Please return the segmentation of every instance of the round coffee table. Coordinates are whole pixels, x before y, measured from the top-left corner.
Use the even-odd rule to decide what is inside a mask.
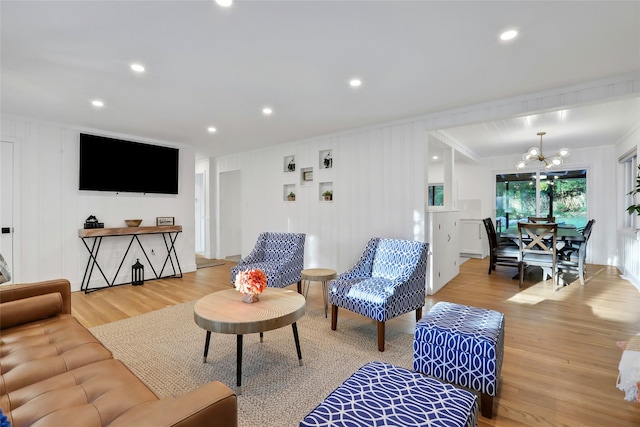
[[[206,296],[197,301],[194,308],[194,319],[196,324],[207,331],[206,335],[203,362],[206,363],[211,336],[211,332],[237,335],[237,394],[241,394],[242,343],[244,334],[259,333],[262,341],[262,332],[280,328],[291,323],[299,362],[302,366],[302,359],[296,321],[305,314],[305,297],[291,290],[275,288],[267,288],[259,297],[260,301],[253,303],[242,302],[242,295],[234,289],[216,292]]]
[[[337,274],[335,270],[323,268],[314,268],[310,269],[306,269],[302,270],[301,274],[302,280],[307,280],[306,287],[305,298],[310,286],[310,281],[315,281],[322,282],[322,287],[324,303],[325,313],[325,318],[327,318],[328,302],[328,291],[327,282],[336,278]]]

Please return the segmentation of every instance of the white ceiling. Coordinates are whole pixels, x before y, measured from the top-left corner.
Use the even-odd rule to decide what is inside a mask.
[[[597,80],[640,70],[640,2],[590,1],[586,2],[292,1],[238,1],[226,10],[209,1],[4,1],[0,1],[1,112],[144,138],[194,145],[200,154],[218,156],[313,137],[358,127]],[[481,157],[520,152],[538,143],[537,131],[547,131],[545,145],[554,148],[609,144],[640,120],[640,105],[638,97],[564,111],[562,118],[555,112],[446,130],[446,134]],[[519,35],[513,42],[499,42],[498,35],[509,27],[519,29]],[[143,63],[148,71],[138,76],[128,68],[131,62]],[[352,77],[362,78],[363,85],[355,90],[347,84]],[[98,98],[106,103],[102,110],[91,106],[90,100]],[[265,118],[260,109],[269,104],[275,112]],[[208,126],[215,126],[219,132],[208,134]]]
[[[640,97],[632,97],[591,105],[518,117],[516,117],[441,130],[439,131],[452,140],[461,143],[471,152],[480,157],[491,157],[525,153],[532,146],[538,147],[540,142],[539,132],[547,132],[543,137],[543,151],[545,155],[552,156],[561,148],[580,148],[613,145],[625,137],[627,133],[640,125]]]

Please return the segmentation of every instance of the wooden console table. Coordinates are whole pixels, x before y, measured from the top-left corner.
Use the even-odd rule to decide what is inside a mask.
[[[89,253],[89,257],[82,280],[81,289],[87,293],[106,288],[121,285],[129,283],[115,283],[118,274],[134,241],[138,243],[156,279],[171,277],[177,277],[182,278],[182,273],[177,254],[175,250],[175,244],[178,234],[182,232],[182,226],[150,226],[146,227],[130,227],[108,228],[79,229],[78,234]],[[116,237],[118,236],[131,236],[131,239],[120,264],[112,280],[109,280],[100,266],[97,259],[103,237]],[[159,273],[157,273],[138,237],[138,235],[161,234],[167,250],[167,255]],[[89,283],[93,272],[94,266],[97,267],[108,286],[89,288]],[[162,275],[168,263],[172,266],[173,274],[165,276]],[[90,247],[87,242],[93,239]]]

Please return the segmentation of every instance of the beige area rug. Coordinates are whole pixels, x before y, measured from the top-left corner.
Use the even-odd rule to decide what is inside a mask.
[[[386,350],[382,353],[377,351],[377,332],[375,323],[365,318],[339,318],[337,331],[330,331],[330,319],[325,319],[323,310],[308,313],[297,322],[304,365],[299,367],[291,325],[265,333],[264,342],[260,343],[258,333],[244,336],[242,385],[243,393],[238,398],[239,427],[295,426],[336,387],[365,363],[377,360],[411,369],[413,358],[412,349],[413,335],[387,329]],[[193,321],[193,301],[143,315],[93,328],[91,332],[159,396],[180,395],[212,380],[220,381],[236,390],[236,339],[235,335],[212,334],[208,363],[202,363],[205,334]]]

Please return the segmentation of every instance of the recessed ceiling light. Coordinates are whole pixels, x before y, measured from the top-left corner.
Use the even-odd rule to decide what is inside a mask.
[[[432,158],[433,160],[437,160],[439,157],[436,155],[435,154]]]
[[[104,106],[104,102],[100,100],[96,99],[91,101],[92,105],[96,107],[102,107]]]
[[[350,79],[349,85],[353,87],[357,87],[361,86],[362,83],[360,79],[355,78],[351,80]]]
[[[504,32],[500,35],[500,39],[504,41],[506,41],[514,39],[518,34],[519,33],[515,30],[509,30]]]
[[[234,0],[215,0],[216,3],[220,6],[225,7],[229,7],[232,5],[233,1]]]
[[[207,129],[209,133],[214,133],[218,130],[215,127],[211,126],[212,127],[208,127]]]
[[[264,115],[268,115],[272,114],[273,110],[269,107],[264,107],[262,110],[262,111]]]
[[[133,71],[138,72],[140,73],[145,71],[145,67],[143,65],[136,63],[134,63],[130,65],[130,67]]]

